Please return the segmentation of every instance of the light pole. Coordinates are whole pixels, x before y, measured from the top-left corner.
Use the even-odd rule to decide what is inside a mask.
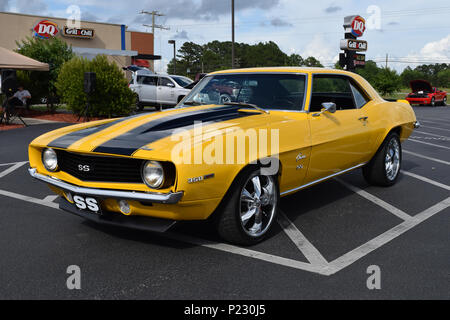
[[[174,57],[174,61],[173,74],[176,75],[176,40],[168,40],[169,45],[170,44],[173,44]]]
[[[232,62],[231,64],[233,70],[235,67],[235,18],[234,14],[235,8],[234,0],[231,0],[231,4],[232,26]]]

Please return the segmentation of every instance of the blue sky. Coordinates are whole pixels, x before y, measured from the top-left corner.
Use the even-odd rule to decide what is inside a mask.
[[[450,3],[446,0],[419,1],[415,0],[380,1],[324,0],[307,1],[291,0],[236,0],[236,41],[253,44],[262,41],[275,41],[285,53],[297,53],[304,57],[313,55],[326,65],[332,65],[339,55],[339,41],[343,36],[343,16],[357,14],[372,22],[362,39],[368,41],[367,57],[382,63],[388,53],[390,61],[389,65],[400,71],[406,66],[427,62],[450,62]],[[230,0],[148,0],[133,2],[114,0],[0,0],[0,10],[61,17],[67,17],[66,8],[71,5],[79,5],[83,20],[119,23],[128,25],[130,30],[151,31],[141,24],[150,23],[150,17],[138,13],[142,10],[157,10],[167,15],[158,19],[157,23],[171,27],[168,31],[156,31],[155,53],[163,55],[163,60],[156,66],[157,71],[164,72],[168,61],[172,58],[172,47],[166,41],[176,37],[178,47],[185,41],[204,43],[214,40],[226,41],[231,39],[230,24]]]

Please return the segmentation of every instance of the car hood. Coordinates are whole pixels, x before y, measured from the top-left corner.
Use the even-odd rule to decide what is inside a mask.
[[[259,111],[235,106],[202,106],[186,108],[173,109],[158,113],[136,115],[131,117],[121,118],[106,122],[99,122],[95,124],[78,125],[73,129],[68,128],[63,131],[59,130],[55,131],[53,137],[46,136],[46,146],[80,152],[90,152],[128,156],[133,156],[138,150],[151,150],[153,143],[170,140],[170,137],[183,131],[188,132],[194,129],[194,125],[202,124],[204,133],[210,130],[225,129],[229,127],[237,127],[241,129],[268,127],[278,122],[286,122],[290,120],[282,116],[263,113]],[[38,139],[32,143],[36,145],[41,144]],[[171,147],[168,142],[167,148]]]
[[[410,81],[410,86],[412,90],[412,92],[424,91],[427,92],[432,92],[432,87],[430,83],[428,81],[424,80],[412,80],[414,81]]]

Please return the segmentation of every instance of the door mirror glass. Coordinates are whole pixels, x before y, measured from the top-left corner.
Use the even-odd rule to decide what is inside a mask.
[[[336,106],[336,104],[332,102],[326,102],[322,103],[323,112],[324,111],[326,111],[331,113],[335,113],[337,109]]]

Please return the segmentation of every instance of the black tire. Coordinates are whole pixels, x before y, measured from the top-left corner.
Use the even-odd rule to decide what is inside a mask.
[[[240,173],[231,186],[227,194],[219,206],[215,223],[217,231],[221,238],[228,242],[240,245],[253,245],[262,241],[267,235],[276,220],[280,196],[277,176],[260,176],[263,177],[269,177],[273,183],[273,201],[269,201],[273,208],[267,209],[272,213],[271,217],[267,218],[267,224],[264,224],[263,234],[252,236],[246,231],[241,220],[241,205],[242,207],[241,196],[243,190],[250,181],[255,177],[260,175],[261,171],[259,168],[253,166],[245,169]],[[255,220],[249,222],[256,222],[256,216],[250,218]],[[263,213],[260,214],[262,218]],[[268,204],[266,207],[269,208]]]
[[[177,100],[177,104],[181,102],[181,100],[186,96],[179,96]]]
[[[402,156],[402,152],[400,140],[398,134],[393,132],[388,135],[383,143],[375,155],[372,159],[367,165],[363,167],[363,175],[365,179],[369,184],[379,186],[388,187],[394,185],[397,181],[401,170]],[[390,175],[386,168],[387,154],[390,149],[391,143],[396,143],[398,146],[398,166],[395,170],[396,172],[395,176]]]
[[[447,97],[444,97],[444,98],[441,104],[442,106],[446,106],[447,104]]]
[[[142,111],[144,109],[144,105],[140,102],[138,94],[137,96],[136,94],[135,110],[138,111]]]
[[[430,106],[435,107],[436,106],[435,99],[433,96],[430,103]]]
[[[221,95],[220,93],[220,104],[223,104],[227,102],[232,102],[232,99],[230,95],[226,93],[222,93]]]

